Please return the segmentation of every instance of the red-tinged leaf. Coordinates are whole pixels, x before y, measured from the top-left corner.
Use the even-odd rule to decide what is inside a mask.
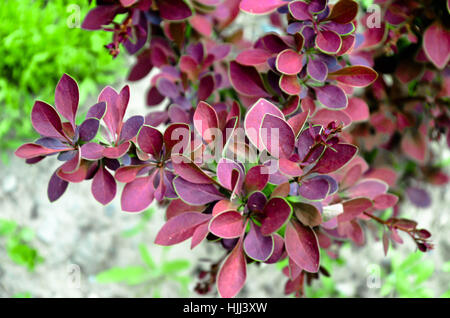
[[[257,261],[266,261],[272,254],[274,250],[274,240],[272,236],[266,236],[262,235],[259,227],[252,222],[250,222],[250,230],[247,234],[244,240],[244,245],[243,245],[245,253],[251,258]]]
[[[61,121],[58,114],[53,107],[44,102],[40,101],[36,101],[33,107],[31,114],[31,118],[32,124],[34,128],[37,132],[43,136],[57,138],[61,139],[64,135]]]
[[[123,143],[116,147],[109,147],[104,149],[103,152],[103,156],[107,158],[114,159],[120,158],[121,157],[127,153],[131,145],[131,142],[127,141]]]
[[[239,237],[243,234],[244,230],[244,218],[239,212],[235,211],[226,211],[228,212],[223,212],[214,217],[211,221],[209,225],[209,231],[215,235],[222,238],[226,238],[226,239]]]
[[[182,0],[157,0],[156,2],[158,6],[161,18],[172,21],[177,21],[184,20],[192,16],[192,11],[188,4],[187,4]]]
[[[299,113],[288,119],[288,123],[291,127],[293,130],[296,137],[299,135],[303,128],[305,123],[308,118],[309,113],[308,111],[304,111],[300,113]]]
[[[392,194],[386,193],[387,194],[382,194],[375,197],[373,201],[374,205],[374,207],[378,210],[384,210],[388,208],[390,208],[397,204],[398,200],[397,196]]]
[[[182,55],[180,59],[179,66],[181,71],[187,74],[188,76],[191,80],[195,80],[197,78],[198,74],[198,64],[194,58],[188,55]]]
[[[218,163],[216,172],[219,183],[225,188],[233,192],[237,191],[238,193],[241,191],[244,180],[244,171],[241,166],[237,163],[231,160],[226,158],[222,158]],[[233,171],[236,171],[235,174],[238,174],[233,177]]]
[[[387,252],[388,254],[390,240],[389,239],[389,232],[387,232],[386,229],[383,233],[382,240],[383,244],[383,248],[385,256],[387,256]]]
[[[238,205],[234,202],[231,201],[227,199],[224,199],[216,202],[212,211],[212,215],[215,216],[223,212],[232,210],[236,210],[238,207]]]
[[[236,57],[235,61],[242,65],[249,66],[254,66],[264,64],[266,63],[268,59],[272,54],[271,52],[262,49],[254,48],[255,49],[250,49],[243,51]]]
[[[247,207],[250,212],[261,213],[264,209],[265,206],[267,202],[267,198],[264,193],[263,193],[259,191],[254,191],[248,198],[247,203]]]
[[[151,176],[137,178],[131,182],[126,184],[123,190],[121,197],[121,207],[123,211],[130,212],[137,212],[141,211],[145,209],[150,205],[154,198],[154,194],[153,177]]]
[[[217,114],[215,110],[208,104],[204,102],[200,102],[197,106],[194,115],[193,119],[195,128],[202,138],[208,143],[212,142],[215,134],[214,130],[219,128],[219,122]]]
[[[335,85],[326,85],[324,86],[315,88],[316,95],[319,102],[326,107],[332,109],[343,109],[347,107],[348,102],[347,97],[344,91],[339,87]]]
[[[312,20],[312,16],[310,12],[308,10],[308,6],[309,6],[306,2],[302,1],[293,1],[289,3],[289,10],[291,14],[296,20],[303,21],[308,20]]]
[[[15,151],[15,155],[18,157],[25,159],[29,159],[47,155],[64,151],[68,151],[73,150],[72,148],[60,149],[53,149],[45,147],[44,146],[32,143],[28,143],[21,146]]]
[[[348,114],[350,117],[352,121],[366,121],[369,117],[369,108],[367,104],[363,99],[357,97],[353,97],[348,100],[348,104],[347,108],[345,108],[344,112]]]
[[[377,72],[370,68],[366,66],[356,65],[358,66],[351,66],[345,67],[337,71],[328,74],[330,79],[334,79],[339,82],[346,85],[354,87],[365,87],[371,84],[376,80],[378,76]]]
[[[148,106],[155,106],[160,104],[165,98],[165,96],[161,95],[158,90],[156,86],[154,86],[150,88],[147,94],[147,98],[146,101]]]
[[[359,182],[347,190],[346,193],[351,197],[366,197],[372,199],[381,194],[386,193],[388,186],[385,182],[377,179],[364,179]]]
[[[182,123],[173,123],[168,126],[165,131],[163,137],[164,142],[165,146],[165,151],[167,157],[171,154],[183,154],[188,148],[190,141],[190,128],[188,124]]]
[[[268,101],[264,99],[259,99],[247,112],[244,120],[244,124],[245,132],[247,136],[253,145],[257,147],[259,150],[263,150],[264,146],[260,140],[260,129],[263,119],[266,114],[271,114],[279,117],[284,119],[283,113],[274,105]]]
[[[294,96],[290,96],[284,104],[283,107],[282,111],[285,116],[288,116],[293,114],[296,113],[300,105],[300,97],[297,95],[292,95]],[[293,125],[290,126],[295,130]]]
[[[58,177],[57,174],[58,168],[57,171],[55,171],[50,179],[48,186],[47,193],[50,202],[53,202],[57,200],[63,195],[66,190],[68,186],[68,182]]]
[[[279,80],[279,83],[280,89],[284,92],[289,95],[297,95],[301,93],[302,87],[297,76],[298,75],[288,75],[282,74]]]
[[[253,14],[266,14],[270,13],[274,11],[278,8],[286,4],[286,2],[282,0],[242,0],[240,3],[239,7],[242,11]]]
[[[419,163],[423,163],[427,160],[428,147],[427,142],[425,136],[420,133],[407,133],[402,136],[401,147],[402,151],[409,157]]]
[[[269,235],[279,230],[289,219],[293,210],[286,200],[280,197],[274,197],[269,200],[264,208],[263,212],[264,216],[261,222],[261,233],[264,235]]]
[[[303,197],[309,200],[323,200],[327,196],[330,191],[330,185],[327,180],[319,176],[317,176],[303,181],[299,187],[299,194]]]
[[[64,163],[61,167],[60,170],[66,173],[72,173],[79,168],[81,161],[81,155],[80,151],[76,150],[76,152],[74,156],[69,160]]]
[[[313,230],[309,227],[305,226],[293,219],[286,225],[285,240],[285,244],[288,255],[298,266],[307,271],[315,273],[319,270],[320,258],[318,240]]]
[[[376,168],[372,169],[365,174],[365,178],[377,179],[381,180],[385,182],[390,186],[396,185],[395,184],[397,179],[397,175],[395,171],[393,169],[384,167],[379,167],[381,168]]]
[[[202,15],[195,15],[191,17],[189,21],[191,25],[197,32],[205,37],[209,38],[211,36],[213,27],[211,21],[206,16]]]
[[[352,120],[347,114],[344,110],[319,109],[310,120],[311,123],[321,125],[325,127],[331,122],[337,122],[338,124],[342,123],[344,127],[349,125],[350,123],[351,125]]]
[[[299,73],[303,67],[302,56],[293,50],[291,49],[286,49],[278,54],[276,60],[276,67],[278,71],[284,74],[289,75],[295,75]]]
[[[224,298],[231,298],[237,295],[244,285],[246,278],[246,261],[242,245],[242,239],[240,239],[234,248],[225,260],[220,269],[217,276],[217,285],[218,291],[220,296]]]
[[[203,205],[214,201],[218,201],[224,198],[222,194],[211,184],[196,184],[189,182],[185,180],[180,177],[176,177],[173,181],[173,184],[176,192],[182,200],[189,204],[194,205]]]
[[[78,168],[75,171],[67,173],[65,172],[60,168],[57,172],[57,176],[63,180],[74,183],[78,183],[84,181],[88,176],[89,170],[89,166],[86,161],[82,161]]]
[[[364,198],[360,197],[362,198],[357,198],[343,202],[343,205],[344,211],[342,214],[338,215],[338,222],[347,222],[354,219],[363,213],[363,212],[372,207],[373,204],[372,201],[367,198]]]
[[[209,232],[209,223],[207,222],[205,222],[196,227],[196,228],[192,236],[191,245],[191,249],[195,248],[198,245],[206,238]]]
[[[355,156],[357,151],[357,147],[353,145],[347,144],[337,144],[333,146],[334,150],[327,148],[322,156],[316,165],[313,169],[313,171],[321,174],[325,174],[333,172],[344,166],[348,162]]]
[[[341,182],[341,189],[345,189],[355,184],[361,177],[362,173],[362,169],[361,165],[355,165],[349,169],[345,174]]]
[[[137,137],[137,142],[142,151],[151,155],[157,159],[160,155],[162,150],[163,144],[163,136],[160,131],[153,127],[145,125],[143,125]]]
[[[155,243],[159,245],[166,246],[174,245],[184,241],[191,237],[194,233],[196,228],[210,218],[210,215],[196,212],[186,212],[172,218],[165,223],[156,236]]]
[[[92,160],[98,160],[102,158],[103,158],[103,152],[105,149],[103,146],[96,143],[90,142],[92,143],[87,143],[81,146],[80,150],[81,156],[83,159]]]
[[[345,24],[353,21],[355,18],[358,12],[358,6],[357,2],[350,0],[341,0],[335,4],[332,9],[330,14],[327,19],[335,22],[341,24]]]
[[[128,80],[133,82],[134,81],[138,81],[142,79],[149,74],[153,67],[152,63],[151,62],[151,52],[149,49],[145,49],[137,56],[137,60],[135,65],[132,68],[128,76]]]
[[[341,37],[342,41],[342,44],[340,49],[338,53],[336,54],[339,56],[341,56],[348,53],[351,53],[355,45],[356,41],[356,37],[353,35],[347,35],[349,36]]]
[[[343,235],[349,238],[354,241],[357,245],[361,246],[365,243],[365,238],[363,230],[361,226],[356,220],[351,220],[353,221],[347,222],[339,223],[338,231]]]
[[[178,175],[187,181],[196,184],[211,184],[216,182],[202,170],[193,162],[188,158],[184,156],[180,155],[172,155],[172,164],[175,174]]]
[[[299,163],[297,163],[285,158],[280,158],[278,161],[279,168],[280,172],[287,176],[291,177],[295,177],[303,175],[303,171],[300,167]]]
[[[319,210],[314,205],[300,202],[296,202],[298,203],[292,203],[293,210],[298,220],[303,224],[307,226],[314,227],[319,225],[322,224],[322,217]]]
[[[270,198],[277,197],[287,197],[289,194],[290,190],[290,186],[289,182],[287,182],[285,183],[279,184],[272,192],[270,196]]]
[[[248,170],[247,174],[245,175],[244,186],[247,193],[250,193],[256,191],[262,191],[267,184],[269,179],[269,176],[267,172],[267,168],[261,165],[257,165],[259,166],[254,166]]]
[[[64,74],[59,81],[56,87],[55,92],[55,104],[57,111],[71,123],[73,128],[75,128],[75,119],[79,101],[79,91],[78,86],[75,80],[71,77],[66,74]]]
[[[248,96],[263,97],[267,97],[270,95],[265,91],[264,85],[260,76],[258,72],[254,67],[241,65],[239,63],[232,61],[229,66],[229,77],[230,81],[233,86],[239,93]]]
[[[328,69],[327,65],[323,62],[319,60],[311,60],[307,65],[307,74],[313,79],[320,82],[324,82],[327,77],[328,73]]]
[[[315,44],[318,49],[323,52],[327,54],[336,54],[340,49],[342,44],[342,40],[340,36],[340,35],[333,31],[326,30],[322,30],[320,31],[319,31],[315,39]]]
[[[134,181],[138,175],[141,170],[147,167],[147,165],[132,165],[128,166],[123,166],[116,170],[115,173],[115,179],[120,182],[127,183]]]
[[[112,175],[102,165],[98,170],[93,179],[91,189],[93,195],[96,200],[101,204],[105,205],[112,201],[116,194],[116,183]]]
[[[424,34],[423,43],[423,47],[426,55],[431,62],[439,69],[443,69],[449,63],[450,57],[450,30],[446,29],[441,23],[437,21],[428,27]]]
[[[261,125],[260,134],[262,142],[271,155],[277,158],[289,158],[292,154],[295,148],[295,140],[296,140],[294,132],[290,125],[283,119],[277,116],[270,114],[265,114]]]
[[[207,207],[203,206],[196,206],[190,205],[186,203],[180,199],[174,199],[176,200],[171,200],[166,210],[166,220],[169,220],[174,217],[180,214],[187,212],[202,212]]]

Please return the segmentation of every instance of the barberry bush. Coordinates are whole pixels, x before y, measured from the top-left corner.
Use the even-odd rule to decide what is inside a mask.
[[[431,233],[412,220],[401,217],[402,203],[408,199],[421,208],[431,203],[423,184],[444,185],[449,178],[435,161],[440,157],[431,151],[430,144],[445,138],[450,147],[449,70],[450,48],[449,1],[405,0],[364,2],[362,6],[352,0],[327,1],[323,0],[99,0],[83,20],[84,30],[111,32],[111,42],[102,44],[114,57],[125,52],[137,58],[128,75],[129,82],[144,79],[154,69],[159,70],[151,77],[145,98],[150,110],[145,116],[126,116],[131,91],[127,85],[118,91],[108,86],[100,92],[97,103],[89,109],[85,118],[78,118],[79,91],[77,82],[65,73],[56,87],[54,106],[42,101],[35,101],[30,120],[41,138],[18,148],[15,154],[33,165],[49,156],[56,156],[61,163],[49,180],[48,195],[51,202],[57,200],[71,184],[91,179],[93,197],[102,204],[108,204],[117,195],[118,183],[124,184],[120,197],[122,210],[128,212],[142,212],[154,201],[165,208],[167,221],[158,233],[155,244],[167,246],[191,239],[191,249],[207,241],[223,248],[223,257],[198,276],[197,293],[208,294],[216,286],[221,297],[235,297],[245,284],[247,267],[253,264],[287,262],[285,294],[303,295],[304,286],[321,275],[330,275],[320,263],[321,252],[336,258],[344,240],[363,246],[369,234],[382,241],[385,253],[409,236],[423,253],[432,249]],[[238,16],[258,15],[261,25],[269,23],[272,30],[255,39],[244,38]]]

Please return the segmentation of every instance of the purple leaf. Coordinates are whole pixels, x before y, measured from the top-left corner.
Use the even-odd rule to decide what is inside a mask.
[[[62,196],[66,190],[68,186],[68,182],[64,180],[63,180],[57,176],[57,172],[59,169],[53,173],[53,174],[49,182],[47,192],[48,197],[50,201],[50,202],[54,202]]]
[[[127,120],[123,125],[120,136],[120,140],[122,141],[126,141],[130,140],[136,136],[143,125],[144,123],[144,117],[142,116],[133,116]]]
[[[262,81],[260,76],[258,72],[254,67],[241,65],[236,62],[232,61],[229,66],[229,76],[231,83],[236,90],[241,94],[248,96],[265,97],[269,96],[265,89]]]
[[[86,118],[93,118],[102,119],[106,112],[106,103],[104,102],[99,102],[90,107],[87,113]]]
[[[344,91],[340,87],[333,85],[326,85],[324,86],[315,88],[316,95],[319,102],[328,108],[335,109],[343,109],[347,107],[348,102],[347,97]]]
[[[264,235],[269,235],[279,230],[287,221],[289,219],[292,212],[292,209],[285,199],[278,197],[274,197],[269,200],[266,205],[263,212],[264,216],[261,222],[261,233]]]
[[[325,63],[319,60],[311,60],[307,65],[307,72],[310,77],[315,80],[320,82],[324,82],[327,77],[328,73],[328,69]]]
[[[106,102],[106,112],[103,119],[107,127],[111,134],[115,134],[117,130],[119,123],[119,118],[118,101],[119,97],[117,92],[111,87],[107,86],[101,92],[98,98],[98,102]]]
[[[262,142],[271,155],[277,158],[289,158],[292,154],[295,148],[295,136],[294,132],[289,124],[283,119],[279,117],[275,116],[271,114],[265,114],[261,126],[260,134]]]
[[[303,21],[308,20],[312,20],[312,16],[308,10],[308,5],[306,2],[302,1],[294,1],[289,3],[289,10],[291,14],[296,20]]]
[[[93,195],[96,200],[101,204],[105,205],[112,201],[116,194],[116,183],[112,175],[102,165],[98,170],[93,179],[91,189]]]
[[[204,172],[193,162],[188,158],[184,156],[180,155],[172,155],[172,164],[175,174],[178,175],[188,182],[196,184],[210,184],[214,183],[214,180]]]
[[[252,222],[250,222],[250,230],[245,237],[243,246],[246,254],[251,258],[258,261],[265,261],[270,258],[274,250],[274,240],[272,236],[263,236],[259,227]]]
[[[416,187],[409,187],[406,191],[406,193],[411,202],[418,207],[425,208],[429,207],[431,204],[431,199],[427,191],[424,190]]]
[[[73,128],[75,129],[75,119],[79,101],[79,91],[78,86],[75,80],[71,77],[66,74],[64,74],[59,81],[56,87],[55,92],[55,104],[57,111],[71,123]]]
[[[298,203],[292,203],[294,213],[298,220],[303,224],[307,226],[313,227],[322,224],[322,217],[319,210],[314,205],[301,202],[296,202]]]
[[[244,226],[244,218],[239,212],[235,211],[225,211],[212,218],[212,219],[209,225],[209,231],[215,235],[219,237],[227,239],[239,237],[242,235],[245,229]]]
[[[259,191],[256,191],[249,195],[247,202],[247,208],[250,210],[248,211],[260,213],[264,210],[264,208],[267,202],[267,198],[266,197],[263,193]]]
[[[120,158],[125,155],[128,151],[131,145],[131,142],[127,141],[115,147],[108,147],[103,150],[103,156],[107,158],[113,159],[117,159]]]
[[[313,230],[309,227],[303,225],[294,219],[286,225],[285,240],[285,244],[288,255],[298,266],[307,271],[314,273],[319,270],[320,258],[318,240]]]
[[[179,90],[176,84],[168,79],[163,77],[157,80],[157,82],[156,86],[158,90],[159,93],[163,96],[165,96],[174,99],[178,97],[179,95]]]
[[[31,114],[32,125],[37,132],[43,136],[56,138],[60,139],[64,137],[64,135],[61,121],[58,114],[53,107],[44,102],[36,101],[33,107]]]
[[[198,101],[203,101],[208,99],[213,92],[215,87],[215,84],[214,77],[210,74],[200,78],[199,86],[198,91]]]
[[[185,180],[180,177],[176,177],[173,181],[173,183],[175,190],[181,199],[187,203],[193,205],[203,205],[211,202],[220,200],[224,198],[222,194],[211,184],[196,184],[189,182]]]
[[[373,69],[365,66],[358,65],[356,66],[349,66],[328,74],[330,79],[334,79],[339,82],[346,85],[354,87],[365,87],[373,83],[377,79],[378,75]]]
[[[202,101],[198,104],[193,117],[194,125],[195,129],[200,135],[206,143],[212,142],[215,134],[215,129],[218,129],[219,123],[218,117],[216,111],[208,104]]]
[[[361,181],[349,188],[346,192],[350,197],[365,197],[373,199],[377,196],[386,192],[389,186],[383,181],[376,179],[366,179]]]
[[[28,143],[21,146],[15,151],[15,155],[21,158],[25,159],[29,159],[47,155],[59,152],[64,151],[72,150],[72,148],[62,149],[53,149],[49,148],[36,144],[30,143]]]
[[[159,245],[168,246],[177,244],[186,240],[194,234],[195,230],[198,226],[206,221],[210,218],[210,215],[205,214],[197,212],[186,212],[172,218],[165,223],[156,236],[155,243]]]
[[[119,5],[99,5],[93,9],[89,11],[84,20],[81,27],[86,30],[97,30],[101,29],[105,25],[107,25],[112,22],[117,12],[120,7]]]
[[[330,186],[327,180],[326,180],[320,176],[316,176],[302,182],[299,188],[299,194],[303,197],[309,200],[322,200],[329,194]]]
[[[339,0],[333,7],[330,14],[327,19],[333,21],[337,23],[344,24],[348,23],[354,20],[357,14],[358,10],[358,6],[357,2],[350,0]]]
[[[99,127],[100,124],[99,119],[95,118],[87,118],[79,127],[79,136],[80,140],[87,142],[92,140],[93,139],[94,139],[97,134]]]
[[[221,158],[218,163],[216,172],[219,183],[225,188],[231,191],[235,191],[234,187],[232,186],[236,186],[236,191],[240,192],[243,184],[243,180],[244,172],[241,166],[235,162],[229,159],[225,158]],[[238,174],[237,184],[233,184],[233,171],[236,170]]]
[[[448,63],[450,59],[450,31],[444,27],[441,23],[437,21],[428,27],[424,34],[423,43],[423,47],[426,55],[435,66],[439,69],[443,69]]]
[[[247,193],[250,193],[254,191],[262,191],[268,182],[269,176],[266,170],[267,168],[263,166],[259,165],[258,166],[254,166],[248,170],[248,171],[245,177],[244,185]]]
[[[264,262],[268,264],[273,264],[278,262],[281,258],[283,256],[284,250],[284,241],[282,237],[278,234],[275,233],[270,236],[272,236],[274,241],[274,245],[273,252],[269,259],[268,259]]]

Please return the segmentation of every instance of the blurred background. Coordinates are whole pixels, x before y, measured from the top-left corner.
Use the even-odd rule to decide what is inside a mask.
[[[78,81],[81,95],[80,106],[83,111],[95,102],[97,95],[104,86],[110,85],[117,89],[129,83],[131,91],[129,114],[145,114],[145,96],[149,81],[149,76],[137,83],[124,82],[133,59],[122,53],[114,60],[103,46],[110,41],[110,33],[85,31],[78,28],[90,7],[86,0],[2,0],[0,7],[0,127],[0,297],[199,297],[194,290],[198,274],[221,256],[222,251],[212,243],[202,244],[191,252],[188,241],[170,248],[158,246],[153,243],[157,232],[164,222],[164,211],[154,204],[142,214],[121,212],[119,198],[104,208],[90,196],[90,183],[71,184],[63,197],[51,205],[47,198],[47,183],[58,162],[46,159],[33,168],[12,154],[17,147],[38,137],[31,127],[30,112],[36,98],[54,104],[54,89],[62,73],[68,73]],[[432,197],[432,205],[424,210],[407,203],[404,216],[418,221],[421,226],[431,231],[436,248],[426,255],[416,251],[416,246],[405,236],[405,243],[384,256],[382,243],[369,236],[364,248],[345,245],[338,259],[332,260],[323,255],[324,265],[331,274],[330,278],[323,277],[306,289],[306,297],[450,297],[450,196],[448,187],[427,188]],[[283,297],[285,278],[280,271],[285,264],[249,266],[246,286],[238,296],[242,297]],[[449,172],[450,154],[445,145],[434,145],[441,155],[441,163]],[[247,31],[256,32],[249,18]],[[218,296],[213,293],[206,296]]]

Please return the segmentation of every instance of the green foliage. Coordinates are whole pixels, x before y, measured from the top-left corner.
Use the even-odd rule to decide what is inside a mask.
[[[122,232],[122,236],[125,237],[131,237],[136,235],[144,230],[146,225],[155,212],[156,210],[153,208],[149,208],[141,214],[141,219],[139,223],[135,226]]]
[[[32,298],[32,296],[30,292],[19,292],[21,293],[17,293],[13,295],[13,298]]]
[[[131,286],[138,285],[143,285],[153,292],[153,297],[160,297],[160,291],[161,283],[165,283],[169,280],[176,282],[180,287],[181,294],[188,296],[188,286],[191,280],[190,276],[184,273],[191,267],[189,261],[181,259],[166,260],[166,253],[169,248],[165,247],[161,263],[156,263],[147,248],[144,244],[140,244],[139,249],[143,265],[133,265],[122,267],[113,267],[96,275],[96,281],[100,283],[123,283]]]
[[[43,257],[39,254],[37,249],[30,244],[34,237],[34,233],[31,229],[24,227],[19,227],[16,222],[12,221],[13,220],[0,219],[0,236],[5,237],[6,241],[5,245],[6,251],[10,259],[17,264],[26,267],[29,271],[33,271],[37,265],[43,262]]]
[[[425,282],[430,278],[434,271],[434,266],[431,261],[422,259],[424,255],[418,251],[403,259],[397,255],[393,255],[391,266],[392,266],[391,271],[384,280],[380,292],[380,296],[391,296],[405,298],[417,298],[434,297],[433,291],[429,288],[425,286]]]
[[[29,115],[36,97],[50,103],[54,101],[54,88],[63,73],[67,73],[76,78],[80,85],[80,101],[81,107],[89,95],[97,93],[98,86],[115,83],[125,73],[125,61],[122,55],[113,60],[103,45],[111,41],[111,32],[90,32],[74,26],[83,19],[89,9],[89,3],[84,0],[5,0],[0,2],[0,18],[2,22],[0,26],[0,72],[0,103],[2,110],[0,117],[0,149],[3,161],[7,160],[5,149],[16,148],[26,140],[38,137],[32,130]],[[78,16],[78,7],[80,11]]]

